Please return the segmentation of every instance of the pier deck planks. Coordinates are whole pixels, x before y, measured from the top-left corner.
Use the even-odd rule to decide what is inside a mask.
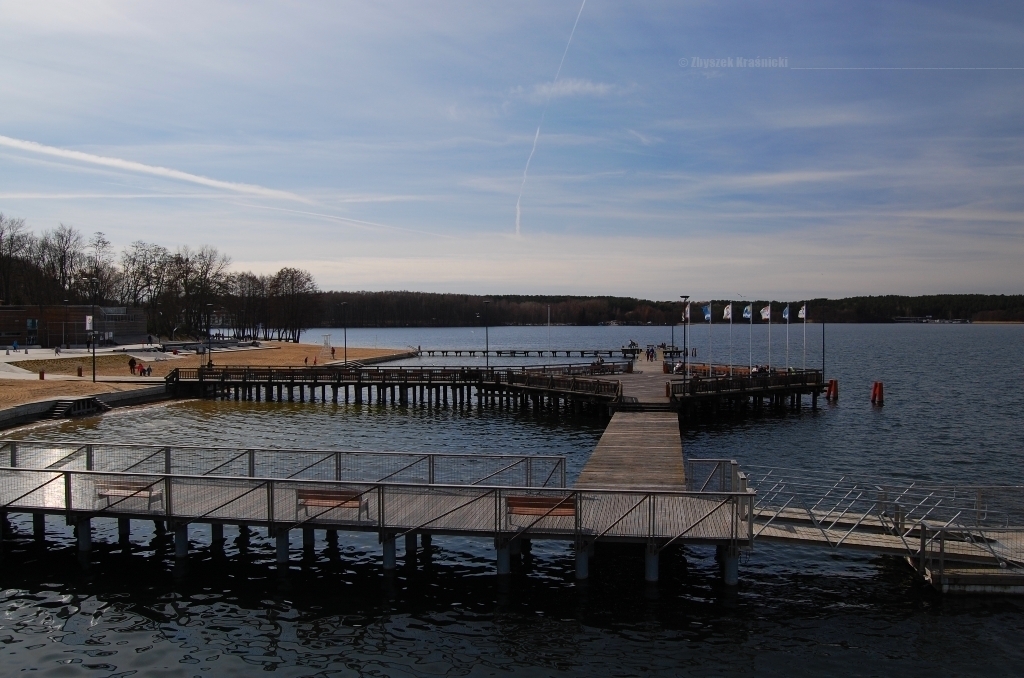
[[[682,446],[677,415],[671,412],[615,412],[597,446],[583,469],[576,484],[577,488],[658,489],[685,490],[685,478]]]

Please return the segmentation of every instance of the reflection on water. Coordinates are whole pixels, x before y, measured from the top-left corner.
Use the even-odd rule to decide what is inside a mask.
[[[87,570],[80,567],[71,532],[59,517],[49,517],[46,552],[31,540],[31,521],[13,514],[14,531],[2,564],[3,610],[0,650],[8,673],[28,668],[55,675],[229,675],[269,669],[284,675],[815,675],[1016,675],[1024,657],[1024,606],[1012,598],[943,598],[920,585],[899,559],[762,545],[741,563],[741,586],[734,593],[721,588],[712,551],[696,546],[665,555],[658,587],[643,584],[643,554],[635,548],[598,547],[586,585],[575,584],[571,550],[565,544],[538,542],[504,586],[493,576],[493,548],[484,540],[434,537],[435,552],[385,578],[380,568],[380,548],[372,534],[342,534],[334,550],[319,537],[314,554],[304,556],[296,533],[287,577],[276,573],[272,541],[260,530],[243,549],[230,525],[224,554],[210,553],[208,527],[192,527],[193,553],[187,566],[175,565],[171,543],[141,521],[133,526],[131,555],[119,552],[115,522],[96,519],[94,554]],[[1024,453],[1016,424],[1023,403],[1007,374],[1020,376],[1020,327],[830,327],[830,375],[842,381],[841,404],[812,414],[740,420],[686,432],[686,453],[869,475],[905,475],[946,481],[999,482],[1019,477]],[[290,447],[339,447],[374,450],[561,454],[568,458],[571,481],[600,437],[602,423],[587,419],[557,420],[512,412],[314,404],[202,402],[112,412],[102,418],[30,427],[18,433],[25,437]],[[887,406],[872,410],[866,396],[874,379],[886,381]],[[951,346],[959,353],[955,362],[944,353]]]

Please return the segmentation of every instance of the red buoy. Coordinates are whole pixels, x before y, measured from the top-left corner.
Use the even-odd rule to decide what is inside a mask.
[[[873,383],[871,398],[871,403],[874,405],[880,406],[884,405],[884,390],[883,383],[877,381]]]

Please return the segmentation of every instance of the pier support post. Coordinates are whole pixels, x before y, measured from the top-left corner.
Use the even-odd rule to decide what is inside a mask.
[[[218,550],[223,548],[224,540],[224,526],[220,523],[211,523],[211,547]]]
[[[177,523],[174,528],[175,557],[179,559],[187,558],[189,549],[188,523]]]
[[[645,581],[653,583],[659,581],[659,551],[656,544],[648,542],[645,553]]]
[[[315,535],[314,528],[310,527],[302,527],[302,539],[303,549],[305,552],[312,553],[315,546]]]
[[[329,548],[337,548],[338,540],[338,533],[336,529],[327,529],[326,532],[326,542]]]
[[[236,542],[240,549],[244,549],[248,547],[250,539],[248,524],[241,523],[238,526],[239,533]]]
[[[120,545],[124,546],[128,546],[130,541],[130,534],[131,522],[130,518],[124,517],[118,517],[118,540]]]
[[[725,586],[733,587],[738,585],[738,572],[739,556],[738,549],[734,546],[719,546],[718,549],[723,582]]]
[[[286,529],[277,530],[276,537],[276,561],[279,567],[285,565],[289,562],[289,531]]]
[[[414,558],[417,553],[417,537],[415,533],[411,532],[405,535],[405,554],[406,558]]]
[[[510,555],[510,550],[508,540],[496,540],[497,562],[497,575],[502,576],[511,574]]]
[[[430,533],[424,532],[421,536],[421,544],[424,551],[429,551],[432,546],[432,537]]]
[[[589,578],[589,550],[587,544],[581,542],[576,545],[575,572],[575,576],[577,580],[585,580]]]
[[[37,542],[41,542],[45,541],[46,514],[42,513],[33,513],[33,532],[34,538]]]
[[[385,535],[382,537],[383,555],[383,565],[385,572],[395,571],[396,567],[396,547],[394,535]]]
[[[91,519],[87,517],[78,518],[76,525],[78,549],[80,553],[88,553],[91,549]]]

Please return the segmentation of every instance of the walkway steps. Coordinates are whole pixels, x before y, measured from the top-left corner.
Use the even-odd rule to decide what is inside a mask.
[[[685,490],[685,477],[682,446],[677,415],[670,412],[620,412],[614,414],[597,446],[581,472],[576,484],[576,488],[591,488]]]

